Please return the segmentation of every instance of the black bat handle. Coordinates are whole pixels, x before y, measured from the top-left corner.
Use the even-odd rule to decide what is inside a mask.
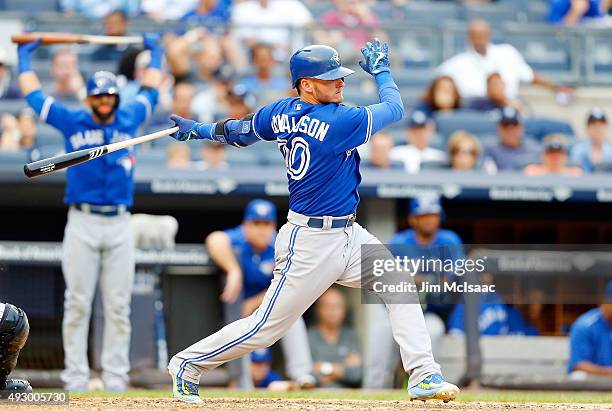
[[[91,148],[68,153],[37,161],[24,165],[24,172],[27,177],[31,178],[40,176],[55,171],[59,170],[94,159],[108,153],[107,146],[101,146],[99,147]]]

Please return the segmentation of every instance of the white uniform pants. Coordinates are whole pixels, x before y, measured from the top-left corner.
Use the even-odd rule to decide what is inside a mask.
[[[269,346],[285,335],[298,318],[315,302],[322,293],[335,283],[351,287],[361,287],[361,245],[366,244],[380,244],[379,240],[358,224],[346,228],[328,229],[317,229],[306,226],[307,217],[289,211],[288,222],[280,229],[275,246],[275,272],[273,280],[259,308],[248,317],[231,323],[212,335],[197,342],[173,357],[168,368],[174,374],[189,381],[198,383],[201,373],[244,355],[259,348]],[[433,359],[430,342],[420,304],[388,304],[387,308],[395,341],[399,344],[404,369],[410,374],[409,385],[413,386],[429,375],[440,372],[440,367]]]
[[[65,356],[65,369],[60,376],[67,388],[86,388],[89,378],[89,365],[87,357],[88,335],[93,300],[97,284],[99,283],[104,311],[104,327],[101,363],[103,370],[102,378],[106,385],[126,384],[128,380],[129,362],[129,350],[131,327],[129,316],[132,290],[134,279],[134,246],[130,222],[130,213],[125,213],[112,217],[90,214],[71,208],[69,212],[63,243],[62,269],[66,285],[62,330]]]

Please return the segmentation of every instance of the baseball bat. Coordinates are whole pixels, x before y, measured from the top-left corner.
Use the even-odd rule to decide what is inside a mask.
[[[159,138],[170,135],[178,131],[178,127],[171,128],[162,130],[146,135],[118,142],[96,147],[80,150],[60,155],[37,161],[24,165],[24,172],[28,178],[36,177],[95,159],[112,152]]]
[[[73,43],[82,44],[139,44],[143,42],[142,36],[118,36],[92,35],[68,33],[50,32],[30,32],[11,36],[11,41],[14,43],[20,44],[32,42],[39,38],[41,39],[41,44],[69,44]]]

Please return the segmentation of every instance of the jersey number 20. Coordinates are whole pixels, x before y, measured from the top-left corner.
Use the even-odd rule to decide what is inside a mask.
[[[291,179],[296,180],[302,179],[305,175],[308,169],[310,162],[310,152],[308,143],[303,137],[294,137],[289,144],[289,145],[284,141],[279,140],[279,145],[285,160],[287,171]]]

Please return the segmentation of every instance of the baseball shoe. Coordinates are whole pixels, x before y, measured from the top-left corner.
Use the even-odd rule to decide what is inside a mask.
[[[438,372],[425,378],[415,386],[409,389],[410,399],[411,401],[416,400],[421,400],[424,402],[429,399],[437,399],[441,400],[445,403],[455,399],[459,395],[460,391],[458,387],[445,381],[443,377]]]
[[[316,378],[311,374],[305,374],[296,379],[295,383],[296,383],[299,389],[307,390],[308,389],[312,389],[316,387],[317,383]]]
[[[195,383],[185,380],[177,376],[170,372],[172,378],[173,388],[173,396],[181,401],[194,404],[195,403],[201,403],[203,402],[198,393],[199,385]]]

